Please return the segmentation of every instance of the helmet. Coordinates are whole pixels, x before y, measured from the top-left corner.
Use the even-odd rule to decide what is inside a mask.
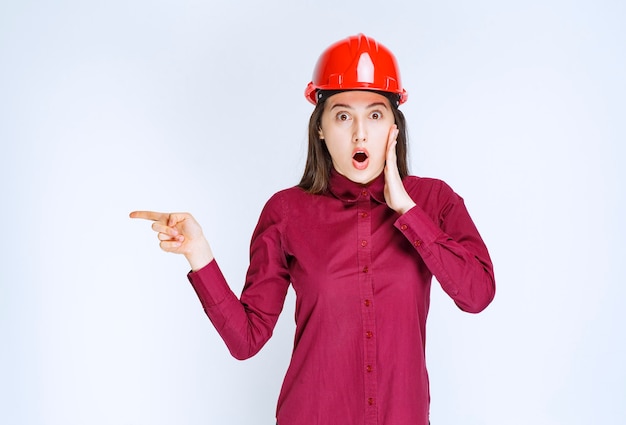
[[[306,87],[305,96],[310,103],[317,104],[319,90],[368,90],[379,91],[396,94],[398,98],[398,104],[402,104],[407,100],[408,94],[402,87],[399,70],[395,57],[388,49],[373,39],[361,34],[336,42],[326,49],[319,58],[315,67],[312,80]]]

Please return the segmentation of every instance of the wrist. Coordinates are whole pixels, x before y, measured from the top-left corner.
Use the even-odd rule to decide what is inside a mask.
[[[189,250],[189,252],[185,254],[185,256],[191,268],[194,272],[204,267],[210,263],[214,258],[212,251],[207,241],[204,240],[196,246]]]
[[[415,202],[412,201],[408,202],[397,209],[396,210],[399,214],[403,215],[415,206],[416,206]]]

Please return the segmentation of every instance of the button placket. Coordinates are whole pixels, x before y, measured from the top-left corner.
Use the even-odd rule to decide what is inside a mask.
[[[361,305],[363,345],[364,375],[364,403],[366,424],[375,424],[377,420],[376,404],[377,392],[377,382],[375,370],[376,361],[375,312],[373,300],[373,288],[371,264],[372,259],[371,248],[371,215],[372,201],[368,191],[364,189],[357,201],[358,213],[357,238],[358,277]]]

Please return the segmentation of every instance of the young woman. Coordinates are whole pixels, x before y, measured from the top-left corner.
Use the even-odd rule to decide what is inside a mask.
[[[240,299],[229,289],[198,223],[187,213],[132,212],[131,217],[152,220],[163,250],[185,255],[192,269],[188,276],[206,312],[233,356],[241,360],[255,355],[269,339],[281,311],[290,284],[296,292],[296,333],[291,363],[285,376],[277,407],[277,420],[279,425],[427,425],[429,418],[429,393],[425,357],[425,327],[429,304],[431,280],[434,274],[444,290],[463,311],[478,313],[494,298],[495,284],[490,256],[461,199],[441,180],[408,176],[405,119],[398,106],[407,100],[394,56],[386,47],[361,34],[332,44],[319,58],[312,80],[304,94],[316,106],[310,118],[308,158],[300,185],[276,193],[265,205],[251,241],[250,264]]]

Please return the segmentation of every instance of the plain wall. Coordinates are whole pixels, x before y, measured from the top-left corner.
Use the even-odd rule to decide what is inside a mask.
[[[305,161],[307,120],[313,107],[302,97],[318,55],[334,41],[363,31],[396,53],[410,100],[402,107],[409,123],[412,174],[442,178],[463,197],[494,258],[497,286],[496,301],[480,315],[461,313],[434,282],[427,351],[431,382],[432,424],[528,425],[626,424],[626,333],[624,252],[626,104],[626,5],[618,1],[327,1],[206,2],[194,1],[2,1],[0,5],[0,174],[2,254],[0,258],[0,422],[8,424],[94,425],[103,424],[273,424],[276,401],[293,342],[293,293],[289,297],[272,340],[255,358],[242,362],[232,359],[205,315],[185,276],[189,268],[183,258],[161,252],[148,223],[128,219],[131,210],[191,211],[201,222],[233,290],[240,293],[247,264],[249,239],[263,204],[277,190],[297,184]]]

